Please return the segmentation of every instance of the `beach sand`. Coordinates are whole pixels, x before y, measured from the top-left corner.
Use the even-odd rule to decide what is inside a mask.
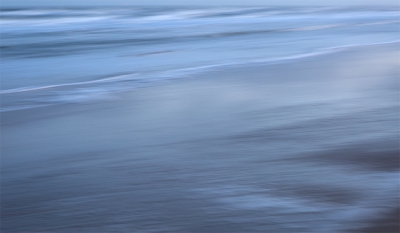
[[[399,224],[398,209],[391,211],[399,203],[399,136],[398,132],[399,108],[399,43],[382,45],[357,47],[334,53],[286,61],[274,64],[256,64],[240,67],[228,67],[149,87],[113,95],[110,99],[93,103],[64,105],[6,112],[1,114],[2,178],[2,232],[267,232],[397,232]]]

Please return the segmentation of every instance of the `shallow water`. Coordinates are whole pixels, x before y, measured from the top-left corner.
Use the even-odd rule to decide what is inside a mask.
[[[323,7],[284,8],[280,7],[133,7],[129,8],[59,8],[3,9],[0,12],[2,67],[1,91],[2,111],[9,111],[42,106],[92,101],[98,99],[107,98],[109,93],[152,85],[156,85],[165,80],[187,77],[206,70],[247,64],[261,61],[270,62],[279,61],[292,57],[299,57],[328,52],[334,48],[367,44],[385,43],[399,40],[399,13],[397,9],[388,7],[329,8]]]
[[[376,8],[185,8],[8,9],[1,12],[2,41],[1,192],[1,232],[140,232],[276,232],[281,233],[316,232],[397,232],[399,201],[399,42],[390,42],[398,39],[398,12],[391,9]]]
[[[2,115],[2,232],[259,232],[351,232],[368,227],[398,207],[399,182],[398,129],[399,112],[398,91],[398,43],[382,46],[367,46],[332,54],[302,59],[274,65],[256,65],[209,72],[187,79],[116,95],[116,99],[89,104],[58,106],[7,112]],[[395,230],[398,223],[392,221],[383,224]]]

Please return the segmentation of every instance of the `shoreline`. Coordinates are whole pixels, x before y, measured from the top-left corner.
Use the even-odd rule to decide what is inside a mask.
[[[271,60],[266,58],[258,59],[249,62],[241,63],[242,62],[234,63],[185,68],[174,70],[168,70],[161,73],[165,73],[178,72],[175,77],[169,77],[161,81],[155,81],[160,83],[155,83],[147,86],[139,87],[131,87],[127,90],[122,89],[116,92],[123,93],[135,91],[145,88],[150,88],[166,84],[161,82],[165,82],[169,83],[192,78],[207,75],[210,73],[215,73],[227,71],[234,69],[250,69],[253,67],[266,67],[279,65],[281,64],[302,63],[302,60],[323,58],[322,59],[339,54],[344,53],[361,50],[365,50],[369,48],[375,49],[380,47],[391,46],[395,47],[399,50],[400,46],[400,41],[390,41],[379,43],[367,44],[349,45],[319,49],[313,52],[285,57],[276,58]],[[117,80],[116,84],[118,84],[118,80],[123,81],[127,81],[120,77],[128,76],[128,81],[135,77],[134,80],[140,80],[140,75],[148,76],[149,74],[129,73],[127,74],[118,74],[105,77],[105,78],[79,82],[67,83],[48,85],[41,87],[22,87],[9,89],[0,91],[0,96],[6,97],[22,93],[35,93],[47,90],[62,89],[65,87],[78,86],[86,86],[89,84],[98,84],[107,83],[111,80]],[[52,103],[47,102],[26,107],[21,106],[7,107],[11,110],[4,109],[0,109],[0,114],[16,111],[22,111],[40,108],[45,108],[60,105],[66,105],[89,104],[101,101],[101,99],[106,99],[110,96],[119,94],[113,94],[113,91],[107,91],[110,93],[103,93],[98,97],[85,103],[85,101],[78,103],[71,102],[50,104]]]
[[[21,231],[67,232],[76,230],[101,232],[104,227],[114,231],[120,227],[152,231],[154,226],[161,226],[159,231],[176,232],[291,232],[327,232],[392,230],[399,224],[391,211],[394,200],[398,202],[398,169],[392,163],[396,163],[398,128],[392,127],[398,123],[398,101],[399,49],[397,44],[362,48],[298,60],[296,62],[233,68],[205,72],[186,79],[174,80],[164,84],[116,94],[114,99],[94,103],[64,105],[1,113],[2,141],[2,230],[6,232]],[[380,220],[380,213],[389,211],[390,218]],[[375,227],[358,229],[369,222]]]
[[[293,64],[295,65],[299,63],[300,65],[306,63],[314,62],[320,59],[334,59],[343,55],[343,54],[356,52],[365,51],[365,47],[369,47],[373,50],[379,49],[382,47],[392,46],[397,49],[400,49],[400,41],[394,41],[390,42],[386,42],[375,44],[355,45],[336,47],[325,49],[320,52],[315,52],[297,56],[289,57],[277,60],[267,61],[255,61],[248,63],[235,64],[230,64],[218,65],[218,67],[226,67],[219,69],[220,68],[214,69],[212,65],[210,70],[206,70],[196,74],[189,75],[183,78],[173,78],[170,80],[164,80],[164,83],[128,90],[119,91],[118,93],[110,94],[109,97],[101,98],[105,100],[95,100],[79,103],[49,104],[45,104],[42,106],[23,109],[19,109],[7,111],[0,111],[0,114],[5,116],[18,114],[17,112],[42,112],[41,109],[75,108],[81,108],[80,106],[100,105],[106,102],[114,102],[129,95],[130,93],[153,88],[161,87],[165,85],[172,85],[180,82],[191,81],[195,79],[211,79],[206,76],[213,76],[210,78],[215,78],[222,73],[226,73],[228,74],[236,71],[249,70],[251,71],[252,69],[261,70],[275,69],[275,67],[283,66]],[[83,81],[82,83],[86,85],[88,83],[96,83],[102,80]],[[59,84],[62,86],[71,86],[79,83],[68,84]],[[33,91],[34,91],[41,87],[34,87]],[[57,88],[57,85],[52,85],[56,88]],[[119,75],[116,77],[123,76],[125,75]],[[190,70],[194,68],[186,68]],[[139,74],[131,74],[135,76]],[[54,88],[52,87],[44,87],[47,88]],[[369,50],[366,51],[368,54]],[[5,93],[6,95],[10,93]]]

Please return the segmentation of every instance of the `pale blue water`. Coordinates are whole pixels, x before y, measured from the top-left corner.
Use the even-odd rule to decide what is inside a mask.
[[[367,232],[360,229],[376,225],[376,221],[390,216],[395,220],[384,222],[396,232],[396,212],[399,208],[399,38],[400,10],[389,8],[305,8],[229,7],[197,8],[134,7],[124,8],[3,9],[0,14],[1,36],[1,214],[1,233],[41,233],[102,232],[241,233],[253,232],[290,233],[342,233]]]
[[[1,83],[2,111],[6,111],[55,104],[87,101],[102,98],[111,92],[151,85],[158,85],[160,81],[176,78],[185,78],[191,74],[214,68],[222,68],[228,65],[244,65],[258,61],[277,61],[294,56],[300,56],[323,52],[336,47],[381,43],[399,40],[399,11],[395,8],[369,8],[311,7],[301,8],[255,7],[128,7],[124,8],[70,8],[4,9],[0,11],[1,41]]]

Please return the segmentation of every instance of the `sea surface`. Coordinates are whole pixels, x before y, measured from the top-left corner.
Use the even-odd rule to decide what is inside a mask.
[[[400,10],[395,7],[199,7],[106,7],[100,8],[54,8],[2,9],[0,13],[1,47],[1,119],[1,233],[116,233],[248,233],[396,233],[399,229],[399,142]]]
[[[109,93],[129,89],[158,84],[171,79],[182,78],[207,70],[259,62],[277,62],[287,59],[299,58],[333,51],[344,47],[360,45],[385,43],[399,40],[399,9],[395,7],[355,7],[351,8],[335,7],[208,7],[105,7],[103,8],[54,8],[4,9],[0,10],[1,44],[1,111],[7,111],[58,104],[83,102],[106,98]]]

